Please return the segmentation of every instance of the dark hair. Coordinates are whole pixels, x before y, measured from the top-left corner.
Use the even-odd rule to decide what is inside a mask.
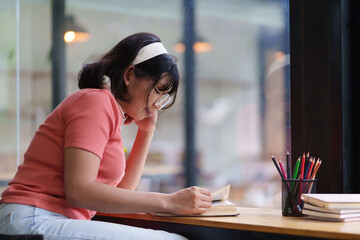
[[[86,63],[80,71],[78,75],[78,85],[80,89],[87,88],[102,88],[102,78],[104,74],[111,79],[111,91],[115,98],[117,98],[123,101],[128,101],[130,100],[128,92],[124,82],[124,75],[126,70],[133,62],[141,48],[149,44],[162,41],[156,35],[149,33],[141,32],[129,36],[122,40],[114,47],[97,61],[90,63]],[[147,94],[147,99],[152,89],[157,85],[157,84],[162,77],[166,74],[170,76],[169,81],[165,86],[161,87],[160,91],[166,91],[168,94],[173,95],[173,101],[167,108],[171,106],[175,100],[179,82],[179,74],[175,57],[169,54],[162,54],[135,65],[134,73],[138,78],[149,77],[152,81],[152,85]]]

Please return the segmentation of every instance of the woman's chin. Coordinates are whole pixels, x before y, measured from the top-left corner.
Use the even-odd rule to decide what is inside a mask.
[[[124,125],[128,125],[132,123],[134,120],[133,118],[128,115],[125,120],[124,123]]]
[[[144,112],[137,112],[139,113],[132,116],[126,114],[127,117],[125,121],[124,122],[125,125],[127,125],[131,123],[136,121],[140,121],[144,119],[153,115],[155,113],[153,112],[152,112],[146,108]]]
[[[124,120],[124,125],[128,125],[132,123],[133,122],[142,120],[146,118],[148,116],[140,116],[132,117],[128,115],[127,116],[127,117],[125,121]]]

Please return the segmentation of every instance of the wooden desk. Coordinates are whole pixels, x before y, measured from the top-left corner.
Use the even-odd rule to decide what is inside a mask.
[[[99,214],[93,219],[148,228],[160,229],[181,234],[191,239],[241,239],[271,239],[305,239],[335,239],[360,239],[360,222],[339,223],[318,221],[295,217],[282,217],[280,209],[247,208],[239,207],[240,215],[235,217],[157,217],[146,214]]]

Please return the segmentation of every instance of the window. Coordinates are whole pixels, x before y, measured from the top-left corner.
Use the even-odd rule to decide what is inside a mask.
[[[0,160],[1,164],[0,171],[0,192],[3,188],[3,184],[5,186],[9,178],[11,178],[17,167],[17,131],[16,127],[17,117],[17,104],[16,93],[17,89],[16,72],[16,62],[17,46],[16,42],[17,38],[16,28],[17,24],[16,5],[16,1],[0,1],[0,31],[2,34],[0,41],[0,107]]]
[[[196,83],[194,93],[196,148],[197,185],[214,189],[228,183],[232,183],[231,200],[245,206],[280,207],[280,186],[277,173],[269,157],[270,152],[282,160],[290,146],[290,117],[289,28],[289,0],[243,0],[239,1],[195,0],[194,5],[194,14],[195,40],[204,44],[197,44],[194,50],[195,61],[193,65]],[[184,56],[184,17],[185,1],[177,0],[132,1],[94,1],[66,0],[65,17],[87,34],[66,43],[66,95],[70,94],[77,89],[77,74],[85,60],[90,60],[104,53],[125,37],[139,31],[153,32],[159,36],[170,53],[176,56],[182,80],[175,106],[160,114],[156,133],[153,139],[144,175],[137,189],[167,192],[175,191],[185,185],[183,162],[185,154],[185,109],[184,104],[187,94],[184,90],[186,66]],[[20,156],[22,162],[24,152],[38,126],[51,111],[51,88],[52,84],[51,65],[51,0],[20,1]],[[7,174],[14,174],[16,167],[16,138],[15,111],[16,95],[14,83],[16,67],[13,53],[16,41],[16,2],[1,1],[0,17],[10,20],[6,27],[10,34],[4,38],[0,58],[0,79],[1,89],[7,89],[7,101],[0,101],[8,110],[2,110],[2,129],[9,132],[9,138],[1,138],[2,143],[1,154],[9,154],[6,163],[11,167],[0,170]],[[136,126],[127,126],[122,129],[125,147],[130,151],[136,132]]]

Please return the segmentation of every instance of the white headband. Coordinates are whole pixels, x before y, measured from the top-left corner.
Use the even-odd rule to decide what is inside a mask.
[[[147,45],[140,49],[137,55],[132,64],[135,65],[162,54],[167,53],[168,53],[167,51],[161,42],[157,42]]]

